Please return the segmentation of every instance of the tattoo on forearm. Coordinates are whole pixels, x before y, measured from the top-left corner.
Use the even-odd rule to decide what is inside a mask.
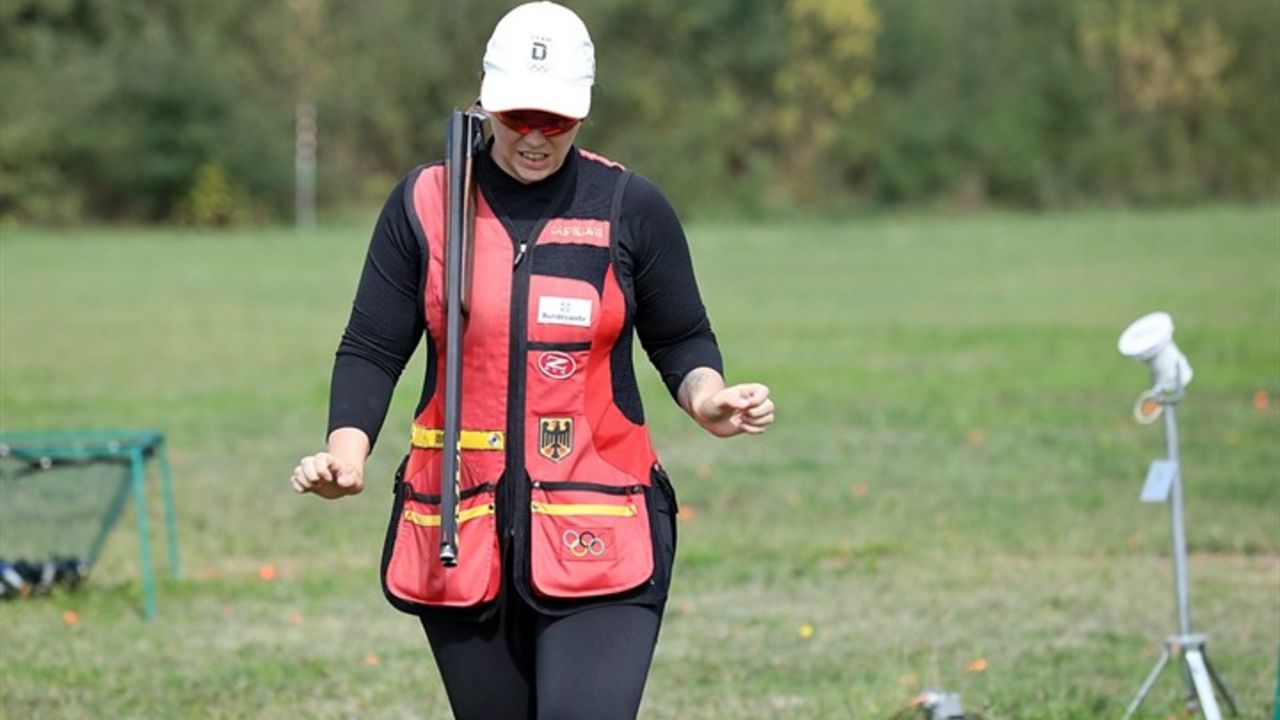
[[[693,398],[715,373],[705,368],[696,368],[686,375],[677,391],[677,397],[679,404],[691,415],[695,414],[692,404]]]

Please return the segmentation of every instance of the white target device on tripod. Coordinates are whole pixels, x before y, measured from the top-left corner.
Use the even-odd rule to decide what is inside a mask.
[[[1160,401],[1162,396],[1179,396],[1193,377],[1193,371],[1186,358],[1173,341],[1174,324],[1171,316],[1167,312],[1159,311],[1142,316],[1130,324],[1121,335],[1118,342],[1119,352],[1128,358],[1145,363],[1151,372],[1152,387],[1140,394],[1134,407],[1134,417],[1140,424],[1152,424],[1163,414],[1164,403]]]
[[[1185,530],[1182,509],[1182,483],[1177,426],[1177,407],[1192,376],[1188,361],[1173,341],[1173,320],[1167,312],[1155,312],[1143,316],[1129,325],[1119,338],[1118,349],[1124,356],[1145,363],[1151,374],[1152,386],[1140,395],[1133,414],[1139,423],[1148,424],[1164,416],[1166,456],[1151,463],[1142,494],[1142,502],[1169,503],[1173,552],[1174,582],[1178,613],[1178,634],[1167,636],[1161,655],[1126,710],[1124,720],[1131,718],[1151,690],[1163,669],[1171,663],[1182,666],[1187,710],[1197,710],[1205,720],[1222,720],[1215,690],[1220,690],[1234,715],[1238,714],[1234,697],[1209,660],[1206,635],[1192,633]]]

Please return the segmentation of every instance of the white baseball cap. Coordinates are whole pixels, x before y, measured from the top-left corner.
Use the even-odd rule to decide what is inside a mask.
[[[555,3],[542,1],[523,4],[508,12],[497,24],[488,42],[483,62],[484,75],[481,86],[480,104],[487,110],[497,112],[525,109],[536,109],[574,118],[584,118],[588,116],[595,71],[594,45],[582,20],[571,10]]]

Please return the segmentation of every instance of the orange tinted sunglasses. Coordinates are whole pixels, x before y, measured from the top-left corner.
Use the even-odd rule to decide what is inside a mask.
[[[579,124],[581,120],[539,110],[516,110],[503,112],[494,112],[490,114],[508,128],[523,136],[536,130],[546,137],[552,137],[569,131]]]

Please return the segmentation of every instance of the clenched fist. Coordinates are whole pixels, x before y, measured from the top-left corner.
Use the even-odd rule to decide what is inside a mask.
[[[329,452],[321,452],[303,457],[295,468],[290,479],[293,489],[299,493],[313,493],[328,500],[356,494],[363,490],[363,470]]]

